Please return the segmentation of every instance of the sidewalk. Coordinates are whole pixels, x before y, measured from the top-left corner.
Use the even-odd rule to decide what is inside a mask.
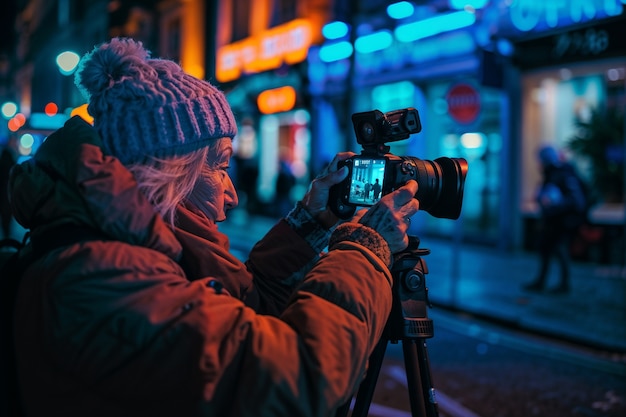
[[[537,267],[538,260],[533,252],[510,253],[473,245],[426,237],[422,237],[420,247],[430,249],[431,253],[424,257],[430,271],[426,278],[429,291],[429,298],[435,308],[453,309],[473,314],[485,319],[493,320],[510,328],[526,330],[614,353],[626,353],[626,272],[620,265],[599,265],[588,263],[576,263],[572,265],[571,290],[568,294],[554,295],[547,293],[529,293],[522,290],[521,286],[532,279]],[[229,236],[234,253],[244,259],[250,248],[277,220],[258,216],[245,219],[235,216],[219,226],[221,230]]]

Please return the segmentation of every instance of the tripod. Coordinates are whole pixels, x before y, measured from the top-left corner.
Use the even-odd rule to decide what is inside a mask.
[[[394,278],[392,309],[384,333],[370,357],[368,372],[357,393],[351,417],[367,417],[375,387],[380,371],[388,342],[395,343],[402,341],[410,404],[412,417],[435,417],[439,415],[434,389],[432,385],[428,355],[425,339],[433,336],[433,321],[427,317],[428,300],[425,276],[428,272],[427,265],[421,257],[430,253],[429,249],[419,249],[419,238],[410,235],[408,248],[397,255],[391,272]],[[350,400],[337,411],[336,417],[347,416],[350,405]]]

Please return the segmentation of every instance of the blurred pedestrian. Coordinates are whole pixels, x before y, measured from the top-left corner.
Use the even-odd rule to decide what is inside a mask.
[[[418,210],[415,180],[382,198],[379,203],[341,224],[328,207],[329,188],[347,177],[347,168],[337,169],[338,162],[355,155],[349,152],[338,154],[324,173],[315,179],[301,201],[257,243],[244,264],[229,252],[229,240],[217,228],[239,201],[227,171],[237,124],[224,95],[211,84],[188,75],[174,62],[150,57],[139,42],[117,38],[94,49],[82,59],[75,80],[87,96],[94,127],[75,116],[43,143],[33,160],[16,166],[11,177],[11,200],[17,220],[30,231],[35,249],[38,239],[67,239],[66,244],[29,262],[18,291],[15,313],[16,363],[26,415],[91,416],[332,416],[355,392],[366,371],[369,356],[383,332],[392,304],[392,255],[408,247],[408,218]]]
[[[276,207],[274,215],[283,216],[292,208],[293,204],[291,197],[292,188],[296,185],[296,178],[292,171],[290,163],[287,157],[284,156],[279,159],[279,164],[276,182],[276,192],[275,203]]]
[[[556,258],[560,269],[558,284],[549,291],[553,293],[567,293],[570,288],[570,263],[569,244],[580,226],[584,223],[586,216],[587,202],[582,181],[571,164],[561,158],[557,149],[551,146],[544,146],[538,152],[538,158],[541,166],[543,178],[542,183],[537,194],[537,201],[540,212],[540,230],[538,238],[539,260],[539,268],[533,281],[524,285],[524,289],[530,291],[540,291],[545,288],[552,259]]]
[[[9,175],[11,168],[15,165],[17,158],[13,146],[14,138],[10,136],[6,144],[2,149],[0,153],[0,215],[2,234],[3,238],[7,238],[11,237],[11,225],[13,217],[12,214],[8,196],[8,187]]]
[[[372,186],[373,196],[374,201],[376,201],[380,198],[379,197],[381,190],[381,185],[378,178],[377,179],[376,177],[375,182]]]

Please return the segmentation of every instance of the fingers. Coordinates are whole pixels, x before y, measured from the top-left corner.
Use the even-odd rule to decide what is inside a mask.
[[[328,203],[331,187],[343,181],[348,175],[349,170],[346,166],[338,170],[338,163],[354,155],[354,152],[343,152],[337,154],[332,161],[311,183],[307,192],[301,201],[304,206],[318,221],[323,226],[329,229],[337,223],[339,219],[335,215],[328,207]]]
[[[399,207],[409,202],[414,197],[417,192],[418,188],[418,183],[414,180],[409,180],[405,185],[399,188],[392,194],[394,201],[395,206]]]
[[[418,185],[416,181],[410,180],[405,185],[386,195],[376,204],[369,209],[365,214],[360,214],[359,218],[359,222],[375,229],[388,243],[392,253],[396,253],[405,249],[408,245],[409,241],[407,233],[410,225],[410,217],[414,215],[419,209],[419,202],[414,197],[418,189]]]
[[[392,199],[393,208],[391,209],[397,210],[398,217],[405,219],[414,215],[419,209],[419,201],[414,198],[415,195],[418,189],[418,183],[414,180],[409,180],[406,184],[395,191],[384,197]]]
[[[349,171],[345,166],[340,169],[337,169],[339,162],[347,159],[355,155],[353,152],[342,152],[337,154],[327,168],[313,180],[313,186],[318,189],[323,190],[327,190],[344,180],[347,176]]]
[[[330,173],[325,177],[320,179],[322,182],[329,185],[329,187],[336,184],[340,183],[342,181],[348,176],[348,172],[349,172],[348,168],[344,166],[338,170]]]
[[[325,169],[320,172],[317,178],[322,178],[326,176],[330,173],[336,172],[338,167],[338,163],[347,159],[354,156],[356,154],[353,152],[341,152],[336,154],[331,163],[327,165]]]
[[[419,209],[419,201],[414,198],[410,198],[412,199],[406,204],[399,208],[398,213],[403,217],[404,221],[410,223],[410,219]]]
[[[326,175],[314,179],[311,184],[311,190],[318,193],[321,192],[328,192],[332,186],[341,182],[347,177],[348,173],[348,168],[343,166],[340,170],[326,174]]]
[[[368,209],[363,208],[361,209],[360,209],[356,212],[351,221],[354,222],[359,222],[364,215],[368,212]]]
[[[341,152],[337,154],[336,154],[332,161],[331,162],[328,168],[328,171],[331,172],[337,171],[337,168],[338,162],[343,161],[355,155],[355,153],[353,152]]]

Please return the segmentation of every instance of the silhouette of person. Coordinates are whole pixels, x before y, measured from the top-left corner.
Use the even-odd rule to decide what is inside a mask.
[[[569,291],[570,267],[569,244],[579,226],[584,222],[586,215],[586,199],[581,180],[572,165],[561,159],[557,150],[550,146],[544,146],[539,150],[538,155],[543,172],[543,180],[537,196],[537,200],[540,210],[541,229],[539,235],[539,254],[540,260],[538,273],[533,281],[523,286],[526,291],[540,291],[544,289],[548,276],[549,268],[553,258],[557,259],[560,270],[560,279],[558,285],[549,291],[553,293],[565,293]]]
[[[282,157],[279,161],[279,168],[276,183],[276,211],[275,215],[282,216],[286,214],[292,208],[291,191],[296,183],[296,178],[292,171],[287,159]]]
[[[371,185],[369,181],[366,181],[364,187],[364,201],[368,200],[370,195],[372,185]]]
[[[374,201],[378,200],[381,190],[381,186],[379,182],[379,179],[375,179],[375,183],[372,185],[373,195]]]

